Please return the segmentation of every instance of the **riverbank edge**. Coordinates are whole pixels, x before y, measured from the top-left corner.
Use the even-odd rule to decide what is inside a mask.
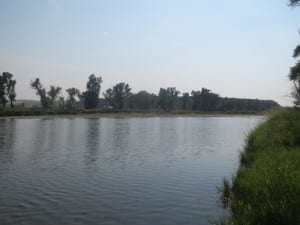
[[[266,112],[202,112],[180,111],[167,112],[161,111],[127,111],[66,111],[68,112],[62,111],[13,111],[0,114],[0,119],[16,119],[20,118],[24,119],[45,118],[123,118],[146,117],[144,118],[151,117],[208,117],[215,116],[213,117],[220,116],[234,116],[239,115],[239,116],[262,115],[266,115]]]
[[[231,181],[224,179],[223,185],[220,189],[220,200],[228,214],[211,223],[217,225],[267,225],[271,224],[282,225],[296,225],[300,224],[300,109],[292,110],[280,110],[271,114],[268,119],[252,131],[248,136],[244,149],[240,155],[240,166]]]

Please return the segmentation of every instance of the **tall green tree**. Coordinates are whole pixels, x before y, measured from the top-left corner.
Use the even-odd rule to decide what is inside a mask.
[[[178,96],[180,92],[174,87],[169,87],[165,89],[161,87],[158,96],[158,104],[160,108],[161,109],[170,111],[175,109],[176,107],[176,103]]]
[[[78,89],[74,88],[68,88],[70,89],[66,89],[67,94],[68,92],[67,106],[72,109],[74,108],[74,104],[76,103],[76,98],[80,96],[80,91]]]
[[[129,107],[134,109],[145,110],[154,108],[155,104],[156,96],[153,94],[151,94],[146,91],[139,91],[138,93],[134,94],[132,94],[129,98]]]
[[[4,75],[0,75],[0,104],[2,109],[6,107],[5,106],[7,103],[8,102],[6,98],[5,92],[6,86],[6,82],[4,77],[2,76]]]
[[[62,88],[58,86],[54,86],[52,85],[51,84],[50,89],[47,93],[49,97],[50,101],[50,105],[53,107],[54,107],[56,102],[58,98],[60,93],[61,93]]]
[[[5,106],[8,102],[9,100],[11,108],[15,107],[14,106],[13,102],[15,101],[16,95],[15,89],[16,81],[17,80],[13,80],[13,76],[12,74],[7,72],[3,72],[1,76],[0,74],[0,103],[2,108],[5,108]]]
[[[190,107],[190,98],[189,93],[183,93],[182,100],[182,109],[184,110],[188,110]]]
[[[192,91],[192,109],[195,110],[200,110],[201,108],[201,91]]]
[[[289,75],[289,78],[292,82],[293,80],[294,87],[294,91],[292,93],[295,99],[294,103],[296,104],[294,105],[300,105],[300,62],[297,62],[295,66],[291,67]]]
[[[37,78],[33,81],[31,81],[31,86],[35,91],[36,89],[36,96],[37,94],[40,98],[40,101],[41,105],[44,109],[48,109],[49,108],[51,104],[50,105],[51,101],[50,99],[47,95],[46,89],[42,86],[42,85],[39,78]]]
[[[86,90],[82,95],[84,99],[84,104],[86,109],[92,109],[97,107],[99,98],[100,91],[101,87],[102,79],[101,77],[97,77],[93,74],[89,76],[89,79],[86,86]]]
[[[192,103],[193,110],[195,110],[200,111],[198,110],[205,111],[213,111],[217,109],[217,105],[219,100],[219,96],[208,89],[204,88],[203,87],[201,91],[192,91],[192,95],[193,105]]]
[[[111,89],[112,88],[107,89],[105,93],[104,94],[105,99],[109,102],[110,105],[116,109],[123,109],[126,107],[127,107],[129,96],[130,98],[131,93],[131,89],[128,84],[122,82],[117,84]]]
[[[65,109],[66,103],[65,98],[62,96],[60,96],[57,101],[57,106],[61,109]]]
[[[8,84],[7,85],[7,95],[9,99],[11,108],[14,108],[14,103],[16,96],[15,86],[16,84],[16,80],[9,80]]]

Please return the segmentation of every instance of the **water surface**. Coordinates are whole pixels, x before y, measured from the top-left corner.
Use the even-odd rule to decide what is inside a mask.
[[[0,225],[25,224],[35,225],[52,224],[77,224],[146,225],[207,224],[210,219],[217,217],[222,213],[222,209],[217,203],[217,188],[221,183],[224,176],[230,178],[237,167],[239,152],[243,147],[245,135],[264,118],[255,116],[236,116],[228,117],[120,118],[82,119],[30,119],[0,120]]]

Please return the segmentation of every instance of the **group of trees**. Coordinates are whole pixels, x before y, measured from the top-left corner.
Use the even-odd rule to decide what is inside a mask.
[[[294,66],[290,68],[289,79],[293,82],[294,86],[294,90],[292,93],[292,94],[295,99],[294,103],[295,103],[296,106],[300,106],[300,61],[298,61]],[[300,45],[298,45],[294,50],[293,56],[295,59],[299,58],[300,54]],[[290,5],[292,6],[296,6],[300,4],[300,0],[290,0]]]
[[[174,87],[160,88],[158,95],[144,91],[140,91],[137,93],[132,93],[129,85],[123,82],[119,83],[108,89],[103,93],[104,99],[99,98],[102,82],[102,78],[93,74],[89,76],[86,86],[86,91],[82,92],[75,88],[66,89],[68,96],[66,100],[60,96],[62,88],[52,85],[48,91],[43,87],[38,77],[31,84],[32,88],[36,90],[36,94],[40,97],[41,106],[46,109],[53,108],[63,108],[74,109],[76,104],[79,107],[83,106],[87,109],[104,108],[109,108],[117,110],[152,110],[171,111],[175,110],[192,111],[259,111],[280,106],[275,101],[267,101],[246,99],[226,98],[222,98],[217,94],[210,91],[209,89],[203,88],[199,91],[193,91],[191,93],[184,93],[179,97],[180,92]]]
[[[93,74],[89,76],[89,79],[86,86],[86,91],[81,93],[77,88],[72,87],[65,90],[68,96],[67,99],[61,96],[62,92],[62,88],[58,86],[51,85],[48,91],[42,85],[39,78],[37,78],[31,82],[31,87],[36,91],[36,95],[40,96],[40,101],[41,105],[44,109],[55,108],[59,108],[63,109],[65,108],[70,109],[74,109],[76,103],[79,100],[83,99],[83,102],[86,109],[91,109],[96,108],[98,104],[100,91],[101,87],[102,79],[101,77],[97,77]]]
[[[31,82],[31,87],[36,91],[36,95],[40,97],[41,106],[45,109],[55,108],[59,108],[63,109],[65,108],[70,109],[74,109],[76,103],[79,100],[83,99],[83,102],[86,109],[91,109],[96,108],[98,104],[100,91],[101,87],[102,79],[101,77],[97,77],[93,74],[89,76],[89,79],[86,86],[86,91],[81,93],[77,88],[72,87],[65,90],[68,96],[66,100],[63,96],[61,96],[62,92],[62,88],[58,86],[51,85],[49,90],[47,91],[43,86],[38,78]]]
[[[180,92],[174,87],[170,87],[165,89],[161,87],[158,96],[158,105],[160,109],[165,110],[171,111],[172,110],[176,109],[176,104],[177,98]]]
[[[110,87],[104,94],[104,96],[105,98],[112,107],[116,109],[123,109],[128,107],[128,102],[129,98],[131,95],[131,89],[128,84],[123,83],[119,83],[115,85],[112,89]]]
[[[140,92],[130,95],[129,100],[129,107],[133,109],[146,110],[148,110],[153,109],[157,107],[156,98],[157,96],[154,94],[149,93],[146,91],[138,91]]]
[[[211,111],[216,110],[218,105],[219,99],[219,95],[211,92],[211,91],[203,87],[201,91],[192,91],[192,96],[193,102],[192,106],[193,110],[199,110],[203,109],[207,111]]]
[[[89,76],[89,79],[86,86],[86,91],[82,93],[81,97],[84,99],[84,104],[86,109],[92,109],[97,107],[98,103],[99,96],[101,87],[102,79],[101,77],[97,77],[93,74]]]
[[[152,110],[171,111],[175,110],[192,111],[259,111],[280,106],[276,102],[272,101],[253,100],[249,99],[223,98],[207,89],[203,88],[199,91],[193,91],[190,93],[184,93],[179,97],[180,92],[174,87],[160,88],[158,95],[143,90],[133,94],[129,85],[123,82],[119,83],[108,89],[103,93],[104,99],[99,98],[101,89],[102,78],[92,74],[88,79],[85,91],[81,93],[78,89],[73,87],[65,90],[68,98],[62,96],[63,89],[59,86],[51,85],[48,90],[44,87],[39,78],[34,79],[31,83],[31,87],[35,90],[40,99],[40,104],[43,109],[67,109],[72,110],[83,107],[86,109],[107,108],[118,110],[128,109],[133,110]],[[17,80],[13,80],[13,75],[7,72],[3,72],[0,76],[0,108],[4,109],[8,101],[13,109],[16,96],[15,88]],[[297,75],[295,79],[298,83],[296,85],[299,97],[299,79],[298,72],[292,73]],[[296,55],[298,56],[300,51],[300,46]],[[295,68],[300,67],[298,62]]]
[[[13,76],[12,74],[7,72],[3,72],[1,76],[0,74],[0,106],[2,109],[5,108],[6,105],[9,101],[12,109],[14,107],[14,103],[16,96],[15,88],[16,84],[16,80],[13,80]]]
[[[31,82],[31,87],[36,91],[36,95],[40,96],[40,100],[41,106],[45,109],[54,108],[58,107],[62,108],[67,107],[71,109],[73,108],[76,101],[76,97],[79,97],[80,93],[79,89],[73,88],[66,89],[67,95],[68,93],[68,98],[66,101],[61,95],[62,88],[58,86],[51,85],[49,90],[47,91],[43,86],[41,83],[39,78],[36,78],[35,80]]]

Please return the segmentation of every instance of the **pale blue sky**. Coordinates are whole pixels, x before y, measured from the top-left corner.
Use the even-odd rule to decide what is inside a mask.
[[[128,82],[134,91],[145,90],[157,93],[160,87],[176,86],[182,93],[207,87],[222,96],[273,99],[284,105],[291,104],[290,94],[291,84],[287,78],[289,67],[293,65],[292,50],[300,41],[297,31],[300,26],[300,8],[291,9],[287,5],[287,0],[221,0],[217,1],[205,0],[83,0],[0,0],[0,72],[7,71],[13,73],[18,81],[17,90],[18,98],[27,99],[36,99],[34,91],[30,89],[30,80],[38,76],[46,86],[53,84],[66,88],[75,87],[84,90],[88,76],[93,73],[103,77],[102,92],[118,82]]]

